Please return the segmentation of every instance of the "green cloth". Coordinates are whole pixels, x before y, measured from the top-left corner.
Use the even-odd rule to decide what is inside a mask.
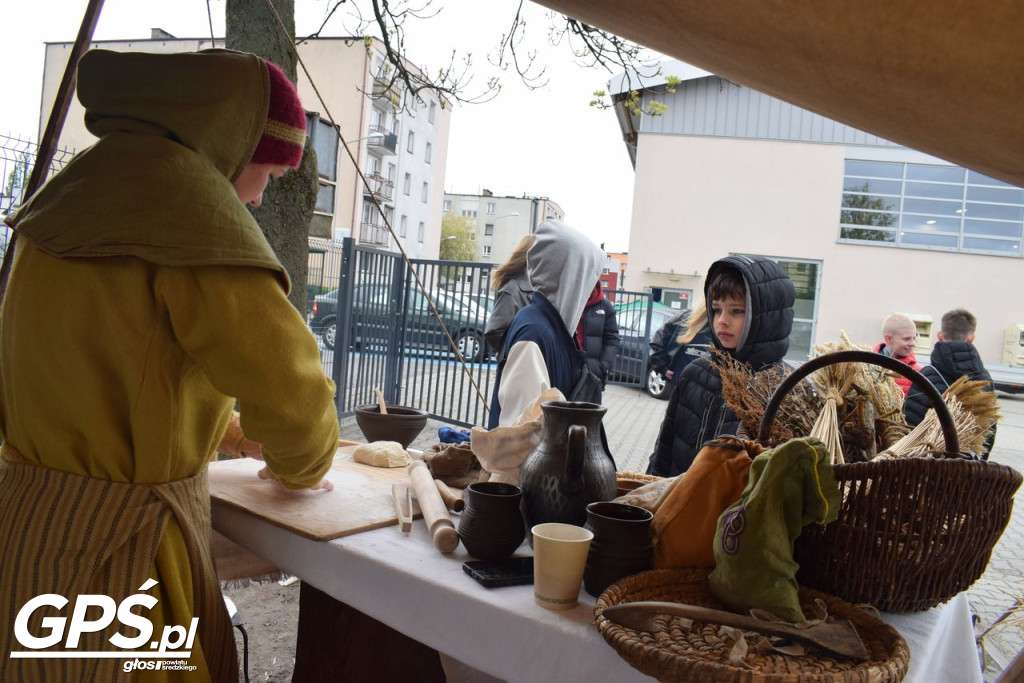
[[[236,265],[271,269],[288,289],[288,277],[251,214],[238,199],[231,183],[246,165],[262,134],[269,100],[269,79],[264,62],[254,55],[224,51],[161,55],[90,50],[81,60],[78,75],[78,95],[86,109],[86,126],[101,139],[74,159],[6,221],[50,256],[81,258],[132,256],[164,266]],[[217,68],[210,68],[210,52],[217,53]]]
[[[817,438],[801,438],[792,440],[755,458],[751,466],[748,483],[740,499],[725,510],[719,518],[714,544],[716,566],[709,578],[710,591],[719,601],[736,610],[764,609],[787,621],[795,623],[806,621],[798,600],[798,586],[795,577],[799,565],[793,560],[793,544],[804,526],[812,522],[823,524],[836,520],[841,499],[827,447]]]

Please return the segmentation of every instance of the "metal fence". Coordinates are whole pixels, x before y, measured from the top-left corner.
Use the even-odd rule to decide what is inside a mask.
[[[24,194],[38,150],[38,144],[28,139],[0,134],[0,218],[18,208],[25,199]],[[50,165],[51,175],[64,167],[74,157],[74,152],[65,148],[57,150]],[[3,246],[6,248],[6,239]]]
[[[374,388],[381,388],[388,403],[422,409],[437,419],[466,426],[485,424],[497,366],[483,337],[490,310],[491,264],[412,259],[408,267],[396,253],[358,246],[350,238],[339,242],[310,239],[308,318],[311,329],[320,339],[323,364],[338,386],[337,404],[340,416],[351,415],[357,406],[375,402]],[[658,321],[647,293],[619,291],[607,293],[616,306],[622,344],[611,381],[640,387],[645,381],[650,337]]]

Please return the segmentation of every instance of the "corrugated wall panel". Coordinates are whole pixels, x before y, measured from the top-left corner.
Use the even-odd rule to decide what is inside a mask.
[[[643,115],[639,131],[645,133],[764,139],[890,147],[901,147],[894,143],[795,106],[754,90],[733,84],[717,77],[708,77],[680,83],[675,93],[645,91],[643,101],[646,110],[654,100],[668,105],[668,111],[662,116]]]

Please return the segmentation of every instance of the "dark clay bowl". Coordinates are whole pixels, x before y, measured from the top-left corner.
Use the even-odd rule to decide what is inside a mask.
[[[356,407],[355,412],[357,424],[368,442],[381,441],[394,441],[400,443],[404,449],[412,443],[425,427],[428,415],[425,411],[401,406],[387,406],[387,414],[381,414],[377,403]]]

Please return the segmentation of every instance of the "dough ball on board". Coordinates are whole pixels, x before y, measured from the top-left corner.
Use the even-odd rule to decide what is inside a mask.
[[[357,446],[353,453],[353,458],[357,462],[377,467],[393,468],[398,467],[404,467],[410,463],[412,459],[400,443],[392,441],[377,441]]]

